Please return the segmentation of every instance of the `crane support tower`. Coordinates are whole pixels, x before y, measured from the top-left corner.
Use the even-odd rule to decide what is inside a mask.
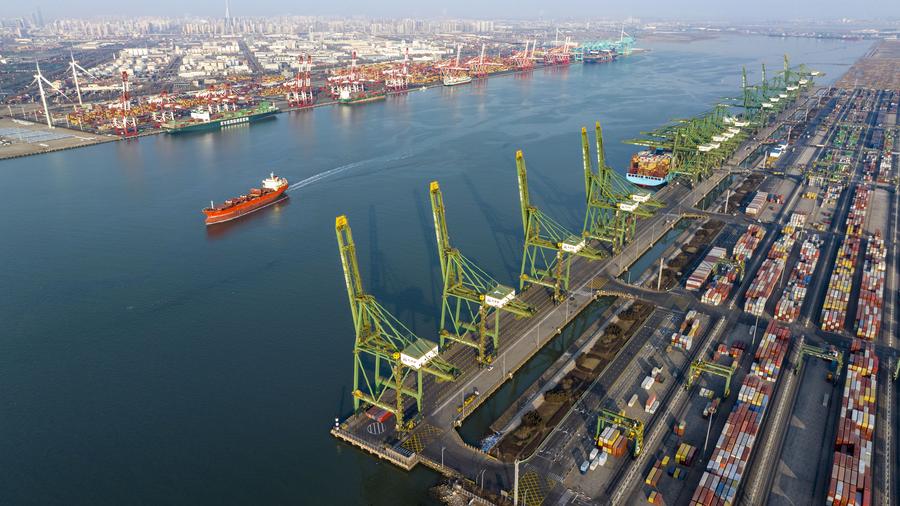
[[[311,83],[312,57],[308,54],[303,54],[298,57],[298,70],[294,79],[290,83],[288,87],[287,98],[289,108],[300,108],[312,106],[314,102],[314,97]]]
[[[531,204],[528,187],[526,166],[523,153],[519,150],[516,155],[521,210],[525,239],[520,276],[520,290],[528,283],[543,286],[552,290],[554,301],[559,302],[565,300],[565,293],[569,288],[569,278],[572,255],[577,255],[593,260],[599,260],[604,258],[603,252],[589,245],[586,238],[572,233],[553,219]]]
[[[500,312],[505,311],[521,317],[534,316],[535,310],[517,298],[514,288],[502,285],[451,246],[446,222],[445,209],[441,190],[437,181],[431,181],[429,189],[443,284],[440,329],[440,343],[442,350],[448,341],[457,342],[476,349],[478,363],[489,364],[499,348]]]
[[[122,71],[121,76],[122,88],[119,101],[121,117],[113,117],[113,125],[118,135],[124,138],[133,137],[138,134],[136,118],[131,113],[131,102],[130,85],[127,71]]]
[[[736,362],[729,367],[714,363],[701,360],[697,360],[691,363],[688,377],[684,387],[687,391],[696,381],[700,377],[701,373],[706,373],[716,375],[724,378],[726,382],[723,398],[727,398],[730,394],[730,383],[736,368]]]
[[[404,420],[404,398],[412,398],[415,402],[418,414],[422,414],[423,394],[423,373],[427,373],[440,381],[453,381],[458,372],[439,356],[437,343],[418,337],[379,304],[375,298],[364,291],[358,265],[356,250],[347,218],[342,215],[336,218],[336,234],[355,331],[354,358],[354,384],[353,389],[354,409],[359,409],[362,402],[395,414],[398,431],[405,432],[412,428],[412,424]]]
[[[597,154],[597,172],[593,169],[587,130],[583,127],[581,131],[584,175],[587,206],[582,236],[609,244],[612,251],[617,254],[634,236],[637,218],[653,216],[655,209],[662,207],[660,203],[651,198],[650,193],[639,189],[623,178],[606,164],[601,127],[598,121],[595,126],[595,143]]]
[[[613,426],[618,427],[623,430],[626,438],[633,442],[632,453],[633,457],[638,457],[642,452],[644,444],[644,425],[642,421],[624,416],[625,415],[606,409],[601,409],[598,413],[597,426],[595,437],[595,443],[599,443],[599,438],[602,431],[608,426]]]

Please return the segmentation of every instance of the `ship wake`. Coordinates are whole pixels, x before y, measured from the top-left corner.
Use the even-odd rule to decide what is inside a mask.
[[[371,162],[380,161],[377,159],[371,159],[369,160],[363,160],[354,162],[330,169],[306,178],[290,185],[286,191],[287,192],[299,189],[324,180],[349,170],[357,168]],[[398,161],[411,155],[408,153],[403,155],[395,157],[384,161]]]

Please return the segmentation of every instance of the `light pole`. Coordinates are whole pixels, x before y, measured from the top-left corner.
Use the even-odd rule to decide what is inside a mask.
[[[758,330],[758,326],[759,316],[756,316],[756,321],[754,326],[753,329],[752,343],[751,347],[755,349],[755,343],[756,337]]]
[[[481,481],[480,490],[483,491],[484,485],[484,475],[486,471],[486,469],[483,469],[480,474],[481,474]]]
[[[518,506],[518,489],[519,467],[519,460],[516,458],[514,461],[514,506]]]
[[[443,469],[444,465],[444,452],[446,448],[445,446],[442,446],[441,451],[441,466]]]
[[[704,447],[703,452],[704,456],[706,453],[709,436],[711,428],[711,424],[713,419],[715,415],[715,413],[711,413],[709,417],[708,426],[706,433],[706,437],[704,443]]]

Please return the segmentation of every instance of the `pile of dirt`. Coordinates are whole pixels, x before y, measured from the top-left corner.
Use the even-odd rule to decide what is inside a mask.
[[[670,290],[679,284],[680,278],[687,274],[683,269],[695,262],[700,252],[705,250],[710,243],[719,233],[724,226],[724,222],[717,220],[709,220],[694,234],[688,243],[682,246],[678,254],[666,263],[663,273],[661,286],[661,290]],[[658,276],[650,276],[645,283],[646,287],[657,288]]]
[[[755,192],[763,180],[764,179],[764,175],[756,173],[752,173],[742,182],[741,186],[730,195],[726,212],[726,214],[736,214],[743,205],[744,201],[748,199],[748,194]]]
[[[506,434],[490,453],[497,458],[508,462],[531,455],[562,419],[571,407],[627,342],[653,311],[653,305],[637,300],[627,309],[621,312],[617,322],[608,325],[603,334],[591,349],[577,359],[575,368],[571,371],[555,386],[544,394],[543,402],[535,409],[523,415],[520,425],[510,433]]]

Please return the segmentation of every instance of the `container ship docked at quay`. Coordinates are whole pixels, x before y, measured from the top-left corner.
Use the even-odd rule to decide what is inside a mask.
[[[213,112],[210,108],[200,108],[193,110],[188,118],[171,120],[160,125],[166,131],[173,134],[177,133],[196,132],[214,130],[236,126],[245,126],[262,120],[271,118],[280,111],[268,101],[263,101],[259,105],[252,107],[228,109],[226,104],[225,109]]]
[[[644,150],[633,155],[626,176],[627,180],[632,183],[644,187],[656,187],[665,185],[671,180],[673,173],[670,169],[672,164],[672,157],[671,153],[661,150]]]
[[[288,182],[286,178],[275,176],[273,172],[269,177],[263,180],[261,188],[253,188],[245,195],[226,200],[217,207],[212,201],[209,207],[202,210],[206,217],[205,221],[208,226],[233,220],[267,207],[287,197],[285,193],[288,187]]]
[[[661,187],[672,181],[678,173],[690,173],[691,168],[708,164],[720,151],[734,145],[741,138],[743,128],[749,126],[749,122],[738,117],[726,115],[721,108],[716,107],[713,111],[682,122],[678,127],[669,127],[647,134],[652,138],[626,141],[647,148],[632,155],[626,175],[626,179],[633,184],[648,188]],[[692,141],[688,143],[683,139],[688,135],[697,136],[701,141]],[[678,157],[673,155],[673,150],[678,151]]]

